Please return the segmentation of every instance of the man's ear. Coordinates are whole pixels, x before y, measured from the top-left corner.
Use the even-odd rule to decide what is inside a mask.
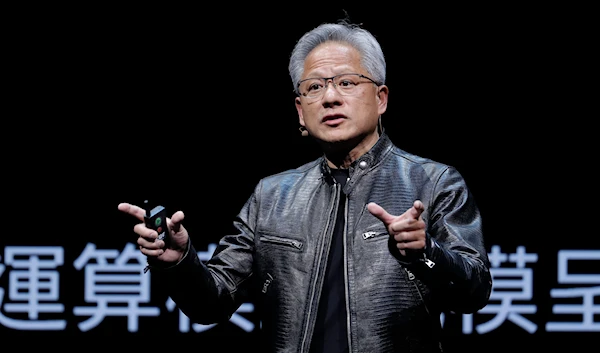
[[[301,126],[305,126],[303,116],[303,112],[300,98],[296,96],[295,100],[295,104],[297,111],[299,119],[299,123]]]
[[[384,113],[387,109],[388,98],[389,90],[387,86],[386,85],[382,85],[378,87],[378,91],[377,93],[379,101],[379,113],[380,115]]]
[[[378,86],[378,96],[381,100],[383,98],[387,99],[387,96],[389,92],[389,88],[385,85],[380,85],[382,86]]]

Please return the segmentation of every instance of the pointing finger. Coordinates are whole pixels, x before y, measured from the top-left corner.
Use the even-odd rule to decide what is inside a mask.
[[[372,215],[373,215],[383,222],[386,227],[390,225],[396,218],[396,217],[388,213],[387,211],[377,204],[373,202],[372,202],[367,205],[367,208]]]
[[[121,203],[118,205],[118,209],[123,212],[127,213],[134,216],[135,217],[140,220],[144,220],[145,210],[137,206],[127,203]]]

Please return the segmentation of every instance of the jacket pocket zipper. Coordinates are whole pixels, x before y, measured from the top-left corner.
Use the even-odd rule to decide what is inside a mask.
[[[363,232],[362,236],[364,240],[367,240],[374,237],[386,234],[388,234],[388,233],[372,231],[368,231],[364,233]]]
[[[260,239],[266,242],[284,245],[290,246],[294,248],[299,250],[303,248],[303,243],[299,241],[292,239],[285,238],[273,236],[264,235],[260,237]]]

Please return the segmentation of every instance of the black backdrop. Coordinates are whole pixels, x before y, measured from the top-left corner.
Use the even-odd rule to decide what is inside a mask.
[[[535,347],[554,348],[561,344],[580,349],[594,343],[599,332],[545,332],[544,323],[554,320],[550,290],[557,287],[557,254],[561,249],[598,250],[593,207],[588,206],[597,194],[593,187],[594,130],[581,124],[595,116],[582,106],[593,97],[586,89],[590,74],[586,14],[584,9],[505,7],[458,7],[408,6],[371,8],[293,3],[293,10],[270,6],[217,4],[212,7],[143,6],[22,8],[13,11],[5,56],[10,60],[6,116],[10,122],[4,132],[6,230],[0,241],[0,264],[8,260],[6,249],[16,246],[63,247],[65,264],[60,267],[60,297],[67,322],[65,330],[19,330],[0,324],[1,337],[21,337],[24,347],[76,338],[91,346],[108,343],[106,336],[120,337],[119,345],[132,343],[147,349],[159,333],[202,348],[223,343],[227,352],[251,347],[256,334],[243,331],[238,325],[220,325],[200,333],[177,333],[177,315],[165,309],[165,298],[159,283],[152,283],[152,304],[163,308],[159,317],[140,319],[138,331],[128,332],[126,317],[110,317],[85,333],[76,326],[85,318],[72,316],[73,308],[84,304],[84,273],[74,268],[73,264],[89,242],[99,249],[122,249],[136,239],[132,231],[135,221],[116,211],[118,202],[140,203],[147,198],[187,214],[186,224],[199,248],[205,248],[231,229],[231,222],[260,177],[302,164],[320,155],[313,142],[300,136],[287,65],[289,53],[301,34],[322,22],[333,21],[347,14],[377,35],[387,56],[390,103],[382,122],[393,141],[408,151],[456,166],[465,177],[479,203],[485,221],[487,246],[499,245],[505,253],[515,253],[520,246],[539,257],[528,266],[534,272],[532,303],[538,307],[534,314],[522,314],[538,326],[532,334],[508,320],[486,334],[460,334],[460,324],[448,319],[448,347],[451,351],[470,352],[500,348],[521,351]],[[0,282],[7,305],[11,266],[6,264]],[[598,260],[583,268],[600,285]],[[251,312],[244,317],[258,325]],[[16,316],[0,307],[3,316]]]

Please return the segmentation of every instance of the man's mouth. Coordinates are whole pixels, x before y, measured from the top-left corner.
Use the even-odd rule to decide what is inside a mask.
[[[327,116],[322,119],[322,123],[323,123],[330,126],[337,125],[343,122],[344,119],[345,121],[345,117],[338,115],[334,116]]]

